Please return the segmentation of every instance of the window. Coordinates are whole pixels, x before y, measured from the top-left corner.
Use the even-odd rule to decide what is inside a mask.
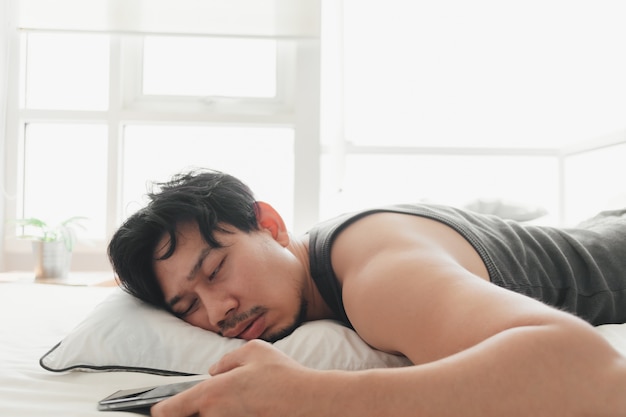
[[[183,169],[192,169],[196,167],[207,167],[224,171],[243,179],[251,188],[258,198],[272,203],[284,217],[287,224],[293,225],[294,173],[294,140],[293,129],[287,128],[229,127],[160,125],[132,125],[125,128],[123,149],[124,159],[122,170],[125,174],[122,186],[122,212],[124,216],[133,212],[145,203],[141,198],[149,189],[145,181],[152,179],[162,181]]]
[[[150,36],[145,38],[143,56],[143,93],[147,95],[204,96],[272,98],[276,96],[276,62],[277,44],[276,40],[258,39],[247,40],[237,39],[186,38],[177,37]]]
[[[301,56],[299,40],[246,37],[135,36],[27,31],[20,35],[20,68],[14,72],[21,82],[12,87],[10,108],[17,116],[10,124],[7,151],[7,191],[14,196],[9,203],[6,218],[39,217],[53,223],[75,215],[89,218],[75,250],[74,259],[98,254],[98,261],[92,264],[76,262],[89,270],[109,268],[105,248],[109,238],[122,220],[146,203],[145,196],[152,182],[167,181],[174,173],[202,167],[223,170],[237,176],[249,184],[259,199],[269,201],[279,209],[291,229],[308,227],[307,216],[317,216],[314,208],[311,214],[295,215],[296,204],[317,208],[318,192],[306,192],[306,168],[319,140],[315,130],[309,132],[306,126],[316,126],[318,91],[308,86],[317,84],[318,70],[298,67],[296,57]],[[4,251],[26,254],[31,247],[12,237],[9,230]],[[26,257],[8,256],[5,263],[7,269],[29,269]],[[316,40],[307,42],[305,63],[319,64]],[[308,114],[304,124],[295,117],[297,112]],[[296,92],[301,101],[295,102]]]
[[[605,147],[589,152],[576,153],[565,158],[565,194],[566,198],[565,205],[565,224],[574,225],[593,216],[603,210],[626,208],[626,190],[621,185],[621,179],[626,177],[626,167],[623,163],[626,159],[626,143]]]
[[[109,37],[104,35],[68,34],[47,34],[31,33],[23,38],[25,51],[24,58],[24,88],[25,108],[32,109],[59,110],[106,110],[108,106],[109,80]]]
[[[268,5],[280,7],[284,2],[250,0],[254,13],[240,13],[243,33],[223,31],[227,19],[211,15],[214,32],[199,37],[196,26],[172,32],[143,28],[137,33],[123,26],[146,8],[133,9],[119,21],[121,35],[96,26],[101,22],[80,21],[67,31],[24,29],[8,61],[16,65],[10,72],[6,154],[7,218],[28,215],[61,217],[63,212],[90,217],[87,234],[92,244],[77,247],[77,256],[92,251],[102,256],[95,269],[109,266],[104,254],[105,243],[123,219],[145,203],[143,198],[150,181],[163,181],[179,170],[201,166],[226,170],[248,182],[260,198],[275,203],[295,233],[305,232],[317,220],[367,205],[401,202],[428,201],[463,206],[476,199],[499,198],[546,208],[550,214],[543,221],[572,224],[609,198],[607,189],[583,183],[589,170],[618,179],[622,172],[610,157],[623,153],[619,143],[625,142],[626,78],[624,7],[621,2],[576,3],[553,0],[518,3],[483,0],[472,2],[421,2],[365,0],[326,1],[321,9],[317,0],[287,2],[299,20],[284,19],[287,30],[273,28],[275,13],[263,13]],[[179,12],[192,2],[163,0],[147,4]],[[8,234],[4,251],[26,253],[26,247]],[[33,10],[56,11],[46,0],[29,0]],[[25,269],[25,265],[11,264],[14,257],[5,255],[7,269]],[[194,2],[195,6],[210,9],[219,1]],[[268,22],[245,21],[256,14],[269,18]],[[583,188],[600,193],[591,198],[583,197]],[[320,41],[317,13],[321,12],[323,30]],[[163,19],[139,19],[140,23],[153,24]],[[218,12],[239,13],[235,6]],[[107,0],[96,1],[102,7],[110,6]],[[606,151],[586,152],[607,145]]]
[[[509,156],[495,155],[487,156],[443,154],[439,155],[417,154],[388,154],[348,154],[345,161],[346,167],[340,192],[333,201],[335,206],[327,205],[327,212],[322,211],[322,216],[329,216],[334,213],[356,210],[365,207],[398,203],[433,203],[463,207],[477,200],[501,200],[510,204],[523,204],[529,207],[544,207],[550,214],[549,218],[543,218],[542,222],[558,223],[558,194],[553,192],[558,186],[558,158],[545,156]],[[542,184],[542,187],[530,187],[529,184]]]
[[[346,138],[355,145],[380,145],[383,137],[385,145],[407,146],[545,148],[557,149],[568,144],[611,133],[624,127],[626,80],[626,59],[623,53],[626,35],[622,17],[626,7],[622,2],[574,3],[554,0],[517,3],[483,0],[470,2],[452,1],[409,3],[403,0],[344,0],[345,74],[345,110]]]
[[[102,239],[106,231],[106,212],[107,165],[107,125],[98,124],[29,123],[25,125],[24,154],[23,217],[35,217],[44,219],[52,224],[56,224],[73,216],[84,216],[89,217],[87,232],[84,237]]]
[[[463,206],[476,199],[498,198],[545,208],[550,214],[541,221],[573,224],[578,216],[598,208],[593,199],[584,198],[576,186],[589,171],[603,172],[614,179],[622,171],[613,163],[603,167],[604,158],[566,157],[573,146],[580,151],[602,146],[607,135],[617,143],[626,141],[626,57],[622,52],[626,46],[626,28],[621,20],[626,8],[622,2],[576,3],[553,0],[517,3],[486,0],[470,2],[453,1],[423,2],[360,0],[343,0],[340,12],[343,47],[335,56],[341,91],[334,100],[342,103],[333,133],[324,136],[326,153],[323,163],[321,213],[326,216],[354,207],[395,202],[432,201]],[[575,208],[565,216],[564,204],[574,203],[566,194],[576,192]],[[606,202],[608,190],[597,190]],[[575,159],[595,164],[586,166]]]

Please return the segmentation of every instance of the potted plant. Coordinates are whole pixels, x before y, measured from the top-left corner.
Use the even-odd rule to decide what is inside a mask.
[[[77,238],[76,233],[76,228],[85,228],[80,222],[87,219],[78,215],[67,219],[56,225],[50,225],[41,219],[32,217],[16,220],[16,224],[23,228],[20,238],[32,240],[32,244],[35,266],[35,279],[54,278],[66,278],[70,270],[72,252]]]

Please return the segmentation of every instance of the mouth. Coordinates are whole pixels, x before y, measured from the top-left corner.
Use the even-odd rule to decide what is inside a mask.
[[[265,314],[261,314],[256,316],[249,321],[242,324],[242,326],[235,330],[232,337],[241,339],[245,340],[249,340],[258,339],[264,333],[265,329]]]

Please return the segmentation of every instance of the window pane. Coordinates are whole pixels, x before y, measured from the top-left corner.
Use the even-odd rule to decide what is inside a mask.
[[[565,144],[590,139],[622,129],[626,112],[626,53],[625,2],[568,2],[547,0],[518,2],[483,0],[468,2],[391,0],[384,2],[373,0],[345,0],[345,91],[347,139],[358,145],[385,145],[522,147],[557,148]]]
[[[108,109],[109,67],[109,37],[104,35],[70,34],[40,34],[28,33],[26,68],[26,107],[41,109],[98,110]]]
[[[592,151],[570,156],[565,159],[565,221],[568,226],[572,226],[594,215],[603,210],[626,208],[626,189],[623,185],[623,178],[626,178],[626,143]]]
[[[34,123],[27,125],[25,138],[24,195],[24,217],[37,217],[54,224],[74,216],[84,216],[90,219],[83,224],[89,229],[82,234],[86,237],[103,239],[105,235],[107,183],[106,167],[107,143],[107,128],[102,125],[82,125]]]
[[[288,226],[293,223],[294,173],[294,138],[292,129],[279,128],[208,127],[204,126],[126,126],[124,135],[123,216],[127,216],[145,204],[144,196],[152,181],[165,181],[175,174],[190,168],[199,167],[220,170],[236,176],[250,186],[258,199],[266,201],[278,209]]]
[[[329,182],[323,183],[323,193],[322,216],[327,217],[343,212],[387,204],[424,202],[445,204],[462,207],[477,201],[501,201],[507,204],[521,205],[530,209],[541,207],[549,213],[537,222],[556,224],[558,220],[558,158],[542,157],[475,156],[384,155],[354,155],[347,158],[346,173],[339,192],[329,187]]]
[[[223,39],[176,37],[146,37],[144,45],[144,80],[143,88],[144,94],[154,95],[257,97],[265,98],[274,97],[276,93],[276,42],[271,40],[247,39]]]

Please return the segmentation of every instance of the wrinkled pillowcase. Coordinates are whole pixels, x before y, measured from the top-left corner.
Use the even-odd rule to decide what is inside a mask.
[[[89,371],[132,371],[166,375],[206,374],[209,367],[226,353],[243,345],[245,341],[237,339],[229,339],[190,325],[167,312],[151,306],[120,290],[116,290],[94,309],[92,313],[40,359],[40,365],[49,371],[60,372],[72,370]],[[325,320],[306,323],[289,336],[275,343],[276,347],[305,366],[317,369],[332,369],[355,370],[374,368],[406,366],[411,364],[406,358],[389,354],[372,349],[352,330],[332,321]]]

